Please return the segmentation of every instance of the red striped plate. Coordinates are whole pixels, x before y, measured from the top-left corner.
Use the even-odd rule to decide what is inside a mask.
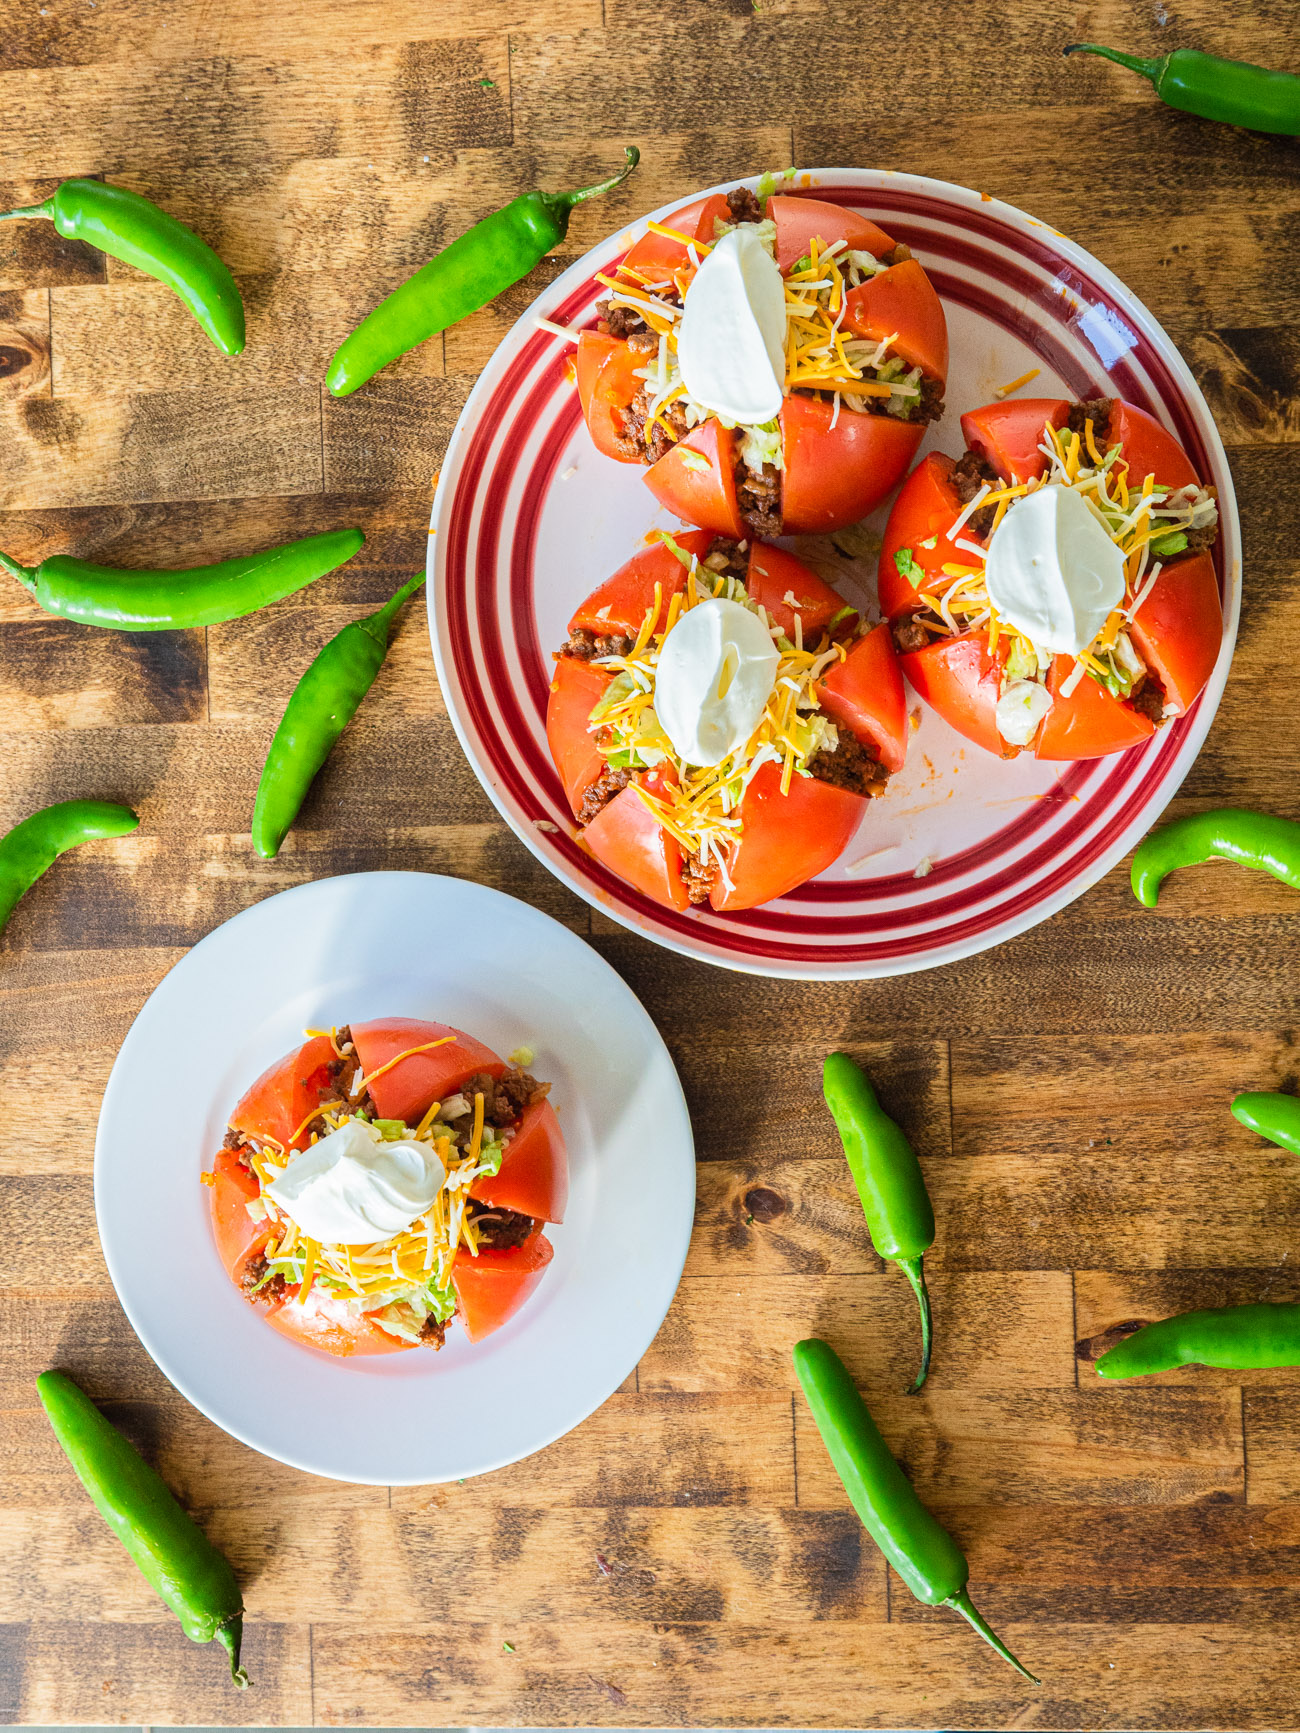
[[[524,843],[566,884],[614,919],[679,952],[751,973],[804,978],[867,978],[930,968],[993,946],[1050,916],[1104,875],[1157,817],[1184,778],[1209,728],[1228,674],[1240,606],[1240,535],[1230,474],[1208,407],[1172,342],[1132,293],[1090,254],[1017,209],[948,183],[880,171],[830,169],[801,174],[799,186],[867,214],[921,258],[946,305],[953,351],[945,417],[922,446],[960,452],[959,412],[989,400],[997,386],[1039,368],[1026,393],[1082,398],[1116,394],[1157,414],[1219,494],[1223,531],[1215,554],[1224,602],[1224,645],[1210,685],[1190,713],[1121,757],[1063,766],[991,759],[924,710],[904,769],[876,802],[840,862],[814,882],[758,910],[729,915],[660,910],[606,872],[579,845],[546,746],[544,720],[551,661],[575,604],[637,549],[651,527],[675,525],[650,496],[639,468],[606,460],[591,447],[565,367],[572,346],[535,326],[537,315],[571,328],[594,324],[599,283],[643,225],[604,241],[549,286],[501,344],[469,398],[446,455],[433,515],[429,557],[431,634],[439,677],[459,740],[489,796]],[[873,596],[873,558],[850,563],[827,542],[789,543],[846,589]]]

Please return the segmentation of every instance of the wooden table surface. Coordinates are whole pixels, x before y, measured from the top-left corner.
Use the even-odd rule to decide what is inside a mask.
[[[612,926],[552,881],[499,820],[458,751],[431,669],[421,603],[411,605],[387,667],[274,864],[250,851],[251,798],[275,719],[315,648],[424,561],[431,478],[468,387],[531,284],[338,403],[321,392],[326,357],[360,314],[435,249],[522,188],[582,184],[639,143],[644,163],[625,192],[576,214],[565,257],[657,203],[765,166],[885,165],[961,181],[1021,205],[1091,248],[1154,309],[1199,375],[1229,446],[1247,547],[1241,637],[1223,706],[1174,810],[1238,801],[1298,817],[1300,198],[1298,147],[1180,117],[1120,70],[1058,53],[1077,34],[1152,53],[1186,43],[1300,68],[1300,23],[1293,2],[1062,5],[1035,0],[893,8],[847,0],[1,0],[0,206],[39,201],[65,175],[99,174],[157,198],[217,244],[241,281],[251,319],[246,356],[220,359],[165,289],[34,223],[0,227],[0,547],[26,561],[68,549],[122,563],[185,564],[356,521],[370,539],[352,566],[271,610],[204,633],[102,635],[43,616],[8,579],[0,587],[0,827],[53,800],[89,794],[133,803],[141,831],[68,857],[19,907],[0,947],[0,1719],[33,1722],[1287,1728],[1300,1724],[1300,1373],[1183,1372],[1116,1389],[1091,1374],[1088,1344],[1119,1320],[1262,1296],[1300,1298],[1300,1169],[1229,1118],[1232,1092],[1297,1084],[1297,899],[1274,882],[1226,866],[1182,875],[1150,914],[1129,897],[1125,868],[1017,942],[945,969],[864,985],[761,982],[690,963]],[[532,1460],[465,1486],[389,1490],[328,1484],[265,1461],[210,1426],[156,1372],[119,1310],[95,1236],[91,1173],[97,1106],[118,1046],[148,993],[191,944],[249,903],[308,878],[380,867],[456,873],[524,897],[588,938],[642,997],[676,1056],[700,1150],[698,1225],[678,1300],[634,1378],[579,1430]],[[240,1570],[250,1610],[248,1696],[223,1687],[218,1654],[189,1646],[120,1555],[51,1442],[31,1382],[50,1363],[68,1367],[144,1447]],[[792,1386],[789,1345],[814,1330],[841,1348],[920,1490],[969,1551],[976,1602],[1045,1681],[1027,1689],[951,1615],[917,1607],[860,1531]],[[931,1262],[939,1348],[925,1397],[901,1397],[916,1348],[911,1291],[873,1256],[818,1091],[819,1058],[838,1043],[866,1060],[922,1152],[941,1227]]]

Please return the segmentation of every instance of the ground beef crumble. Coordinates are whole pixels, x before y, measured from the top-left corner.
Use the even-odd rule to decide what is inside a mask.
[[[755,536],[762,539],[776,539],[783,533],[780,497],[780,475],[773,465],[764,464],[757,473],[745,463],[743,458],[738,458],[736,468],[737,498],[740,516],[746,527]]]
[[[893,622],[891,629],[896,649],[901,653],[923,649],[930,642],[930,637],[922,625],[911,616],[906,616]]]
[[[952,475],[952,484],[961,505],[968,505],[984,485],[998,486],[1001,479],[997,471],[979,452],[968,448],[955,466]],[[996,512],[995,506],[981,506],[967,521],[966,528],[973,537],[984,538],[989,534]]]
[[[241,1278],[240,1285],[245,1295],[256,1302],[268,1302],[283,1296],[287,1286],[283,1276],[278,1273],[274,1275],[254,1294],[254,1290],[267,1274],[268,1265],[265,1256],[260,1253],[247,1260]]]
[[[529,1239],[537,1227],[537,1222],[531,1216],[509,1209],[475,1203],[472,1207],[469,1216],[478,1231],[480,1248],[505,1250],[518,1248]]]
[[[1078,434],[1082,440],[1085,436],[1086,421],[1092,420],[1094,441],[1104,456],[1106,446],[1113,401],[1107,397],[1073,403],[1070,407],[1066,422],[1066,430]]]
[[[1187,556],[1209,550],[1217,540],[1218,534],[1217,522],[1214,524],[1185,530],[1187,545],[1185,552]]]
[[[577,628],[570,635],[562,653],[576,660],[589,661],[595,658],[629,655],[633,646],[633,640],[622,633],[596,634],[585,628]]]
[[[1162,720],[1165,703],[1165,694],[1159,682],[1148,673],[1139,683],[1130,695],[1129,704],[1134,710],[1158,724]]]
[[[834,751],[821,750],[811,755],[807,762],[808,772],[817,780],[864,797],[882,792],[889,775],[876,754],[847,730],[842,728],[838,732],[838,745]]]
[[[755,193],[748,188],[738,187],[730,191],[726,196],[731,221],[736,224],[757,224],[763,220],[763,209]]]
[[[576,821],[581,827],[589,824],[633,779],[633,772],[629,769],[616,769],[605,767],[597,780],[588,787],[584,794],[582,803],[576,816]]]
[[[436,1352],[444,1346],[446,1331],[446,1323],[429,1316],[421,1327],[419,1334],[421,1344],[429,1347]]]
[[[706,866],[696,854],[682,854],[682,880],[687,890],[690,903],[697,906],[706,903],[717,878],[717,867],[713,860]]]
[[[529,1105],[547,1096],[551,1086],[536,1079],[519,1067],[508,1067],[498,1079],[485,1072],[477,1074],[462,1086],[461,1093],[472,1102],[475,1095],[481,1093],[484,1098],[484,1118],[486,1124],[499,1128],[504,1128],[515,1124]]]

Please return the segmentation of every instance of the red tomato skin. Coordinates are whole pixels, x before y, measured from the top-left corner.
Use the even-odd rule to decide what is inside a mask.
[[[745,589],[752,602],[765,608],[770,621],[794,641],[796,611],[802,623],[803,643],[808,646],[814,645],[845,606],[841,596],[792,554],[772,544],[753,541],[750,550]],[[785,599],[787,593],[795,597],[794,608]]]
[[[597,634],[622,634],[635,638],[654,599],[655,583],[660,585],[662,607],[666,609],[671,596],[686,587],[687,569],[666,544],[657,539],[637,553],[586,598],[569,623],[570,633],[581,628]],[[715,538],[709,530],[689,530],[675,533],[673,539],[683,551],[703,560]]]
[[[983,631],[935,640],[923,649],[905,653],[900,659],[904,674],[919,696],[965,738],[1004,759],[1016,756],[1021,749],[1004,741],[997,729],[995,713],[1000,691],[1004,657],[1001,649],[991,655]]]
[[[888,416],[842,410],[832,430],[833,405],[793,393],[785,398],[780,415],[784,452],[782,488],[783,533],[791,534],[825,533],[846,527],[873,510],[901,478],[918,449],[924,430],[921,425],[903,422]]]
[[[1121,443],[1123,460],[1129,465],[1128,486],[1139,489],[1147,474],[1153,474],[1156,482],[1172,489],[1198,484],[1199,480],[1186,454],[1173,436],[1152,416],[1142,409],[1117,399],[1113,405],[1107,439],[1108,444]]]
[[[789,793],[780,794],[781,766],[768,763],[759,769],[745,793],[738,809],[744,832],[727,865],[732,884],[729,890],[719,877],[710,894],[711,905],[719,912],[749,909],[781,896],[825,870],[839,857],[858,827],[868,803],[861,797],[811,778],[792,776]]]
[[[883,766],[892,774],[904,768],[909,731],[904,683],[888,622],[882,622],[855,642],[843,663],[837,663],[816,685],[815,693],[825,713],[851,731],[865,745],[876,748]]]
[[[329,1037],[314,1037],[273,1065],[250,1087],[232,1112],[229,1123],[247,1136],[276,1141],[285,1147],[305,1148],[312,1127],[302,1125],[305,1118],[330,1092],[332,1080],[329,1068],[336,1056]]]
[[[878,596],[882,610],[891,621],[916,609],[919,594],[899,571],[895,557],[901,549],[908,548],[915,563],[922,567],[928,580],[940,579],[944,562],[962,561],[963,555],[945,537],[960,511],[958,496],[951,481],[955,463],[942,453],[928,452],[904,484],[891,511],[884,534],[878,568]],[[921,544],[934,538],[936,546],[930,550]]]
[[[867,280],[847,294],[844,326],[861,337],[878,342],[892,337],[891,348],[910,367],[919,366],[926,375],[946,383],[949,358],[948,330],[942,304],[922,266],[914,259],[904,261]]]
[[[325,1311],[320,1310],[320,1300],[313,1304],[310,1297],[306,1307],[298,1305],[295,1287],[264,1314],[267,1323],[280,1334],[296,1342],[338,1357],[364,1356],[408,1351],[417,1345],[393,1336],[365,1318],[349,1315],[341,1301],[329,1301]]]
[[[967,447],[978,451],[1008,484],[1027,481],[1041,475],[1046,467],[1046,460],[1037,448],[1048,423],[1057,428],[1064,426],[1071,406],[1067,400],[1043,398],[1009,399],[980,407],[961,416],[961,428]]]
[[[1075,666],[1074,657],[1057,654],[1048,675],[1048,688],[1055,702],[1040,726],[1035,749],[1036,757],[1046,760],[1080,760],[1108,756],[1139,744],[1153,734],[1155,723],[1112,695],[1086,675],[1067,699],[1060,695],[1060,688]]]
[[[527,1106],[509,1144],[498,1175],[480,1177],[471,1188],[471,1197],[494,1207],[514,1210],[540,1220],[558,1224],[563,1221],[569,1186],[567,1151],[559,1119],[549,1101],[544,1099]]]
[[[479,1071],[498,1078],[506,1068],[503,1060],[479,1040],[448,1025],[409,1018],[391,1018],[351,1025],[352,1038],[364,1073],[370,1075],[399,1054],[451,1035],[455,1040],[425,1052],[413,1053],[368,1085],[378,1116],[416,1125],[434,1100],[447,1099]]]
[[[246,1204],[259,1196],[260,1188],[257,1179],[237,1160],[237,1150],[222,1148],[213,1160],[213,1184],[209,1190],[209,1201],[215,1241],[223,1266],[233,1282],[239,1287],[248,1263],[262,1250],[270,1236],[270,1222],[254,1222],[247,1213]]]
[[[1206,684],[1218,658],[1222,640],[1222,619],[1218,583],[1211,557],[1204,551],[1165,567],[1131,624],[1130,636],[1139,654],[1160,680],[1167,697],[1185,713]]]
[[[589,663],[570,656],[562,656],[557,660],[548,698],[546,727],[549,748],[574,817],[578,814],[587,789],[598,780],[606,765],[588,725],[590,714],[613,678],[608,671],[591,667]]]
[[[643,361],[632,352],[625,340],[585,330],[579,337],[575,368],[580,404],[587,427],[598,450],[615,461],[635,463],[640,459],[620,448],[619,440],[623,432],[622,411],[626,409],[644,382],[634,374]]]
[[[510,1250],[484,1249],[475,1258],[462,1248],[452,1263],[452,1282],[458,1298],[458,1312],[470,1343],[478,1343],[508,1321],[520,1309],[538,1285],[553,1256],[553,1247],[541,1231],[521,1246]]]
[[[739,541],[747,533],[740,516],[735,481],[735,432],[711,418],[694,429],[645,472],[644,480],[658,501],[685,521]],[[707,460],[706,470],[692,467],[691,458]]]
[[[680,845],[659,824],[633,787],[624,788],[581,832],[583,842],[595,858],[644,895],[663,906],[682,912],[689,906],[689,896],[681,877],[682,859]]]
[[[715,194],[695,200],[663,219],[662,226],[674,229],[693,240],[712,245],[715,239],[714,220],[730,221],[730,215],[725,195]],[[665,281],[676,270],[690,266],[690,258],[685,244],[648,230],[634,245],[622,261],[622,266],[644,270],[651,266],[663,266]]]
[[[827,201],[793,195],[776,194],[768,198],[765,215],[776,223],[776,260],[783,273],[790,270],[799,259],[807,255],[814,237],[825,247],[843,239],[850,249],[869,252],[878,258],[893,250],[895,242],[878,226],[856,212]]]

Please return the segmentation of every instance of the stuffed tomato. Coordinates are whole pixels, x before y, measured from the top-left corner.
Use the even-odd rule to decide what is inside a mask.
[[[855,833],[867,805],[904,761],[908,730],[903,684],[887,623],[870,629],[811,569],[777,546],[733,540],[700,529],[655,540],[587,598],[570,621],[568,642],[557,656],[547,715],[548,742],[584,845],[597,860],[654,902],[679,911],[706,902],[719,911],[747,909],[782,895],[831,866]]]
[[[926,423],[940,416],[948,362],[947,326],[941,304],[922,267],[903,246],[862,216],[825,201],[790,195],[765,199],[742,187],[686,206],[635,244],[611,279],[597,329],[579,334],[576,376],[583,415],[598,449],[617,460],[649,465],[646,481],[658,500],[682,519],[734,539],[839,530],[872,510],[900,480],[917,451]]]
[[[1210,550],[1218,534],[1217,503],[1174,438],[1144,411],[1117,399],[997,402],[961,417],[967,448],[959,461],[931,452],[908,478],[891,512],[880,557],[878,594],[892,626],[904,673],[919,695],[967,739],[1004,758],[1032,749],[1039,758],[1071,760],[1105,756],[1144,742],[1168,718],[1184,714],[1210,679],[1223,638],[1219,590]]]
[[[512,1059],[509,1063],[473,1037],[448,1025],[392,1017],[316,1034],[258,1078],[234,1109],[223,1146],[206,1175],[217,1251],[230,1278],[273,1328],[295,1340],[342,1357],[442,1346],[447,1325],[456,1317],[475,1343],[507,1321],[534,1291],[553,1255],[542,1224],[562,1221],[568,1190],[567,1154],[548,1088]]]

